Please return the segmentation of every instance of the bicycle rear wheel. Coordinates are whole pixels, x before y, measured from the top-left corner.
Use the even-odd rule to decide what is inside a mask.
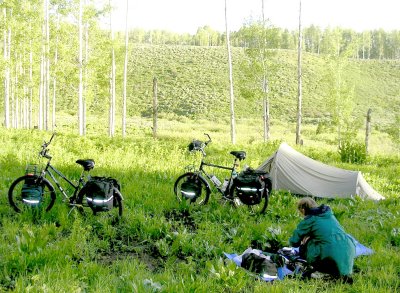
[[[174,192],[179,202],[185,201],[191,204],[201,205],[205,205],[208,201],[210,196],[211,191],[208,185],[206,180],[200,175],[192,172],[189,172],[182,175],[175,181],[174,188]]]
[[[34,175],[25,175],[16,179],[11,185],[8,191],[8,199],[11,206],[16,212],[21,212],[35,208],[43,209],[47,212],[53,207],[56,197],[55,191],[53,186],[47,179]]]
[[[251,214],[264,214],[268,206],[269,200],[269,191],[267,187],[264,187],[263,191],[262,192],[261,197],[259,202],[255,204],[249,204],[245,202],[243,202],[240,198],[244,196],[243,191],[239,190],[239,189],[236,183],[234,183],[231,188],[230,193],[231,198],[234,199],[233,201],[236,207],[246,205]],[[239,195],[240,191],[241,192],[243,193]]]

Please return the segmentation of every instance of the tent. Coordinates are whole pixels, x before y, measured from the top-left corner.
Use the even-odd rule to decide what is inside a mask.
[[[359,171],[354,171],[346,170],[327,165],[312,159],[298,152],[285,143],[282,143],[276,152],[256,169],[269,172],[271,177],[273,190],[287,190],[294,194],[327,198],[349,198],[357,195],[365,199],[380,200],[385,198],[377,192],[368,184]]]

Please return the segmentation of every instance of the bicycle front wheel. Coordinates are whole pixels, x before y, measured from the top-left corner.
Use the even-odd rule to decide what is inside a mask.
[[[207,204],[210,196],[211,191],[207,182],[201,175],[191,172],[189,172],[179,176],[174,185],[174,192],[179,202],[185,201],[192,204],[201,205]]]
[[[29,209],[36,208],[44,209],[47,213],[53,206],[56,198],[55,190],[51,183],[46,179],[38,176],[26,175],[16,179],[11,185],[8,192],[8,197],[9,203],[13,209],[17,212],[22,212]]]

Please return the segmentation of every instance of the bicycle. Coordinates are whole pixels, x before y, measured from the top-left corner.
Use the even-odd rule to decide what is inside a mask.
[[[192,164],[184,168],[188,171],[178,177],[174,184],[174,192],[179,202],[187,201],[191,204],[205,205],[209,200],[211,192],[211,186],[215,187],[216,191],[222,195],[222,199],[232,204],[236,207],[243,205],[247,205],[251,212],[263,214],[267,208],[269,199],[269,190],[271,190],[271,182],[267,173],[248,168],[238,174],[239,162],[246,158],[246,151],[231,151],[230,154],[234,156],[233,166],[223,166],[205,161],[206,154],[205,149],[208,144],[212,142],[211,137],[205,133],[208,139],[207,141],[193,140],[188,147],[190,152],[194,152],[198,151],[202,154],[200,164],[197,168]],[[209,167],[226,170],[230,172],[230,176],[221,183],[217,176],[207,172],[205,167]]]
[[[43,158],[48,159],[45,167],[40,170],[39,165],[28,165],[25,174],[14,181],[11,185],[8,192],[8,197],[9,203],[15,212],[20,213],[28,209],[35,208],[43,209],[47,212],[51,210],[54,205],[56,198],[56,191],[54,185],[45,177],[49,176],[63,196],[63,202],[66,202],[71,207],[71,211],[76,207],[83,215],[85,208],[90,208],[94,214],[101,211],[108,211],[115,207],[118,211],[118,216],[121,217],[123,211],[122,196],[119,185],[115,179],[103,177],[91,177],[90,172],[95,166],[94,160],[90,159],[80,159],[75,162],[84,168],[77,182],[74,182],[51,164],[52,157],[49,153],[48,147],[56,134],[54,132],[48,142],[44,142],[39,153],[39,158]],[[110,181],[109,188],[110,196],[106,198],[99,198],[100,192],[91,190],[90,184],[97,180]],[[56,177],[56,176],[64,180],[70,186],[73,191],[72,195],[68,195]]]

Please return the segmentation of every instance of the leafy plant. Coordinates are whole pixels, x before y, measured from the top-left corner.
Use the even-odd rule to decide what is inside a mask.
[[[300,151],[313,158],[335,166],[361,170],[373,187],[388,199],[377,202],[360,199],[339,199],[325,200],[317,199],[317,203],[327,203],[337,215],[342,226],[360,242],[376,251],[372,256],[356,258],[355,282],[350,289],[347,285],[317,280],[304,281],[289,279],[271,284],[255,280],[246,271],[224,257],[224,253],[240,253],[249,247],[265,249],[284,246],[301,217],[296,212],[297,197],[286,191],[274,191],[271,195],[267,212],[264,216],[251,216],[246,209],[222,205],[217,193],[212,193],[209,205],[196,207],[191,205],[180,208],[172,191],[174,180],[194,158],[187,155],[187,144],[194,138],[202,138],[205,131],[210,131],[213,139],[206,157],[222,164],[231,163],[230,151],[234,149],[246,150],[248,155],[244,163],[256,168],[277,149],[281,141],[293,139],[293,133],[287,123],[275,122],[277,140],[265,144],[258,135],[257,119],[240,121],[239,143],[234,146],[228,143],[229,135],[226,124],[215,121],[161,119],[160,139],[155,140],[145,131],[147,120],[132,117],[130,121],[136,128],[125,138],[108,138],[106,131],[97,129],[95,134],[81,137],[72,132],[59,132],[51,149],[54,164],[72,176],[79,176],[80,168],[74,163],[77,158],[91,157],[97,162],[92,175],[110,175],[120,180],[124,197],[124,214],[120,222],[114,224],[105,214],[83,217],[70,211],[66,205],[57,204],[51,212],[38,215],[31,213],[17,215],[9,207],[6,194],[12,180],[24,172],[25,164],[36,159],[37,149],[50,133],[43,131],[0,129],[1,150],[0,155],[0,206],[0,291],[104,292],[112,290],[120,292],[258,292],[270,291],[285,292],[342,292],[350,290],[357,292],[387,292],[398,286],[400,209],[399,156],[394,152],[372,152],[369,156],[368,164],[341,163],[334,144],[327,144],[316,135],[312,140],[305,134],[307,143]],[[380,151],[387,136],[376,131]],[[320,135],[331,138],[335,136],[327,131]],[[303,125],[309,130],[315,131],[315,125]]]
[[[391,232],[391,243],[393,246],[400,247],[400,228],[393,228]]]
[[[367,155],[365,145],[361,143],[353,142],[346,140],[347,141],[342,141],[340,145],[339,144],[338,153],[339,151],[341,161],[347,163],[351,163],[360,164],[365,162],[367,158]]]

